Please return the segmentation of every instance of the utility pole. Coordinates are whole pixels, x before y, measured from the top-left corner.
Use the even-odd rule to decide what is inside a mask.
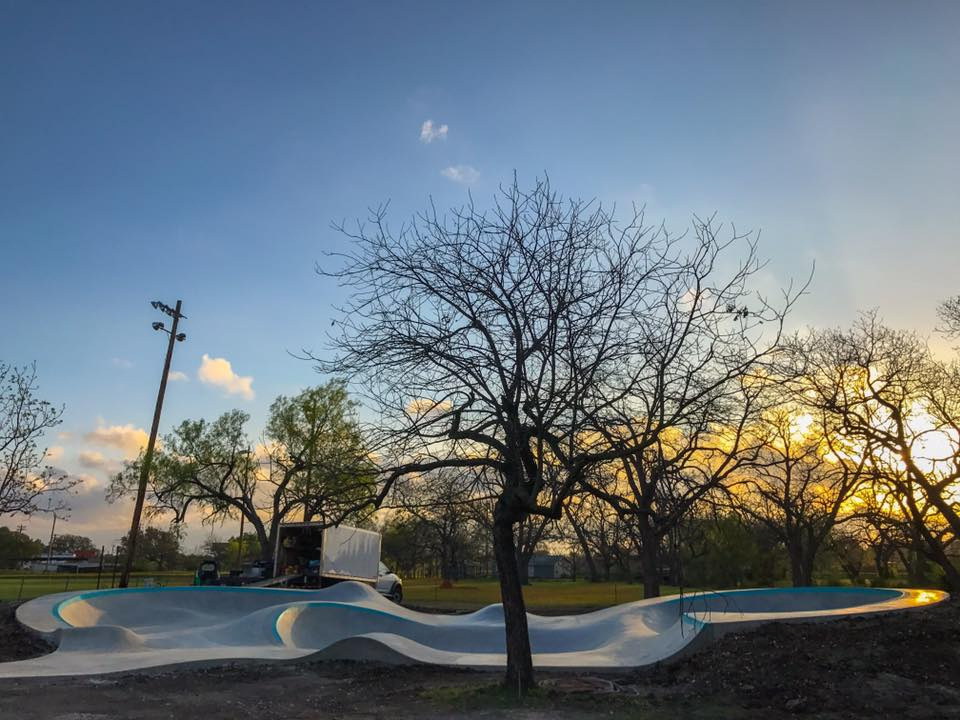
[[[53,512],[53,519],[49,543],[48,544],[47,562],[45,567],[44,572],[49,572],[49,570],[52,560],[53,547],[52,546],[55,535],[55,530],[57,518],[56,512]]]
[[[173,318],[172,329],[166,330],[163,322],[154,322],[152,326],[154,330],[168,333],[169,339],[151,430],[141,469],[137,494],[130,532],[127,538],[127,551],[124,567],[120,577],[119,588],[127,588],[134,559],[146,489],[156,441],[162,408],[175,342],[183,342],[187,335],[177,332],[179,319],[187,317],[181,314],[182,301],[178,300],[174,309],[157,300],[151,303],[153,307]]]

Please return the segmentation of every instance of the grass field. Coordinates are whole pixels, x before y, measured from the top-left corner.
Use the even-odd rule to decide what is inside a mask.
[[[523,589],[529,610],[594,608],[642,599],[642,586],[638,584],[557,580],[553,581],[536,581]],[[500,601],[498,582],[494,579],[474,579],[461,581],[448,588],[442,587],[437,579],[409,579],[404,582],[405,604],[437,610],[474,610]],[[83,575],[19,573],[0,574],[0,601],[25,600],[51,593],[97,589],[96,575]],[[136,587],[148,583],[165,586],[183,586],[192,584],[193,575],[188,572],[175,573],[138,573],[133,576],[131,585]],[[101,579],[100,588],[111,588],[111,575],[105,574]],[[677,593],[678,588],[664,587],[663,594]]]
[[[542,580],[533,582],[524,588],[524,595],[528,609],[532,611],[542,610],[595,608],[643,599],[643,589],[641,584],[605,582],[593,583],[583,580]],[[436,579],[409,579],[404,581],[404,604],[435,609],[460,610],[473,610],[500,601],[499,583],[494,579],[474,579],[461,581],[448,588],[441,587]],[[661,590],[664,595],[679,592],[679,588],[663,586]]]
[[[5,573],[0,575],[0,601],[25,600],[47,594],[70,591],[91,590],[97,588],[97,574],[69,574]],[[131,586],[138,586],[151,583],[166,586],[179,586],[190,585],[193,580],[193,572],[172,572],[170,573],[135,573],[131,579]],[[105,573],[100,579],[100,589],[112,587],[110,573]],[[114,583],[119,578],[115,576]]]

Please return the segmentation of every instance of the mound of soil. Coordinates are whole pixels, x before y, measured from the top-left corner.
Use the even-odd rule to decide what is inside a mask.
[[[766,714],[807,713],[815,716],[932,718],[960,717],[960,602],[953,600],[927,609],[816,623],[774,623],[742,634],[726,636],[690,658],[635,674],[634,682],[672,689],[694,700],[719,701]]]
[[[30,633],[18,623],[15,617],[15,610],[18,603],[0,603],[0,662],[4,662],[27,659],[47,654],[54,649],[50,644]]]

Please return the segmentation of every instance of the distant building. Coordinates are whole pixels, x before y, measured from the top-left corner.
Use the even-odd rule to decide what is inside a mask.
[[[531,579],[554,579],[567,578],[571,577],[571,571],[569,559],[563,556],[555,555],[535,555],[530,558],[528,565],[528,577]]]
[[[23,569],[39,573],[74,573],[97,572],[100,566],[99,559],[95,557],[90,557],[90,553],[68,553],[66,554],[55,554],[29,559],[22,564]]]

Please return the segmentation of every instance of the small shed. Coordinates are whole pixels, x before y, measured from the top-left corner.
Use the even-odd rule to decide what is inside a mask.
[[[531,579],[558,579],[570,576],[567,558],[557,555],[535,555],[530,558],[528,565],[528,577]]]

